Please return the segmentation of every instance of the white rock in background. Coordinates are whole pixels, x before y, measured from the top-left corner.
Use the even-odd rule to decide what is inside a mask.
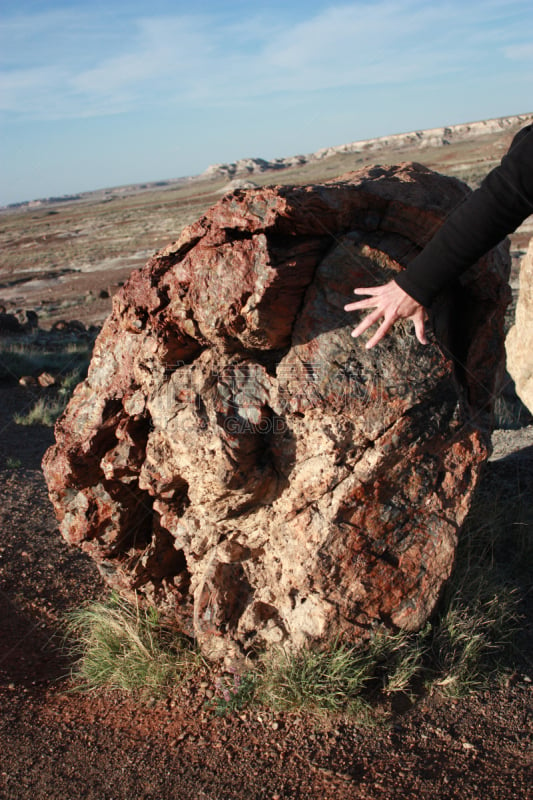
[[[533,412],[533,238],[532,238],[527,252],[522,262],[520,272],[520,287],[514,326],[510,330],[506,339],[507,365],[509,373],[515,382],[517,394],[530,411]]]
[[[232,192],[238,189],[249,189],[258,188],[258,185],[252,181],[244,179],[235,178],[227,184],[221,189],[216,193],[221,194],[227,194]]]

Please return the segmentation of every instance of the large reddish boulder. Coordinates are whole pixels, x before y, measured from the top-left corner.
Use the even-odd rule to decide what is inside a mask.
[[[491,396],[501,368],[509,259],[504,247],[494,251],[466,275],[460,293],[441,298],[429,347],[420,346],[407,323],[398,324],[382,344],[369,351],[350,335],[358,317],[343,310],[355,287],[382,282],[404,267],[468,191],[464,185],[413,163],[392,167],[372,167],[323,185],[239,190],[227,196],[132,276],[114,299],[113,311],[97,340],[87,380],[79,385],[56,429],[56,442],[42,462],[63,537],[92,555],[111,585],[124,593],[136,592],[175,618],[183,630],[197,637],[206,655],[217,658],[280,642],[295,646],[340,634],[353,642],[383,625],[413,630],[425,623],[451,570],[459,528],[467,512],[482,462],[488,455]]]

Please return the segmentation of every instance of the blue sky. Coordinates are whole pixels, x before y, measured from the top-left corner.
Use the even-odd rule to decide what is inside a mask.
[[[251,156],[269,158],[310,152],[322,147],[392,133],[533,111],[533,3],[529,0],[452,0],[434,3],[427,0],[384,0],[334,3],[317,0],[261,3],[239,0],[192,2],[97,0],[91,2],[4,0],[0,14],[0,204],[123,184],[197,174],[210,164]]]

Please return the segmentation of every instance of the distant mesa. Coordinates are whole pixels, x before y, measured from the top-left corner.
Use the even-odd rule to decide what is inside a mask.
[[[208,178],[223,176],[231,178],[236,175],[249,174],[255,174],[297,166],[307,163],[311,157],[300,155],[287,158],[280,158],[269,161],[261,158],[244,158],[232,163],[215,164],[208,167],[201,177]]]
[[[32,209],[76,201],[99,200],[104,202],[158,188],[164,189],[200,180],[213,180],[222,178],[228,180],[293,168],[341,154],[360,154],[365,155],[383,150],[400,152],[407,149],[444,146],[513,129],[533,122],[533,112],[524,114],[397,134],[352,142],[345,144],[322,148],[310,154],[271,159],[257,157],[243,158],[233,162],[212,164],[201,174],[151,182],[138,183],[66,195],[13,203],[6,206],[1,206],[0,210]],[[409,155],[405,160],[409,160],[413,157]]]
[[[25,207],[32,208],[38,208],[46,205],[74,201],[82,199],[82,195],[78,194],[68,194],[70,195],[55,196],[39,199],[28,201],[23,201],[10,204],[5,208],[13,209]]]
[[[192,179],[188,177],[181,177],[167,180],[161,180],[152,182],[131,184],[122,186],[112,187],[83,192],[76,194],[68,194],[12,203],[5,206],[0,206],[0,209],[8,210],[45,208],[50,205],[57,205],[66,203],[101,200],[103,202],[107,202],[144,191],[148,191],[160,188],[164,189],[169,187],[187,183]]]
[[[417,147],[443,146],[493,133],[497,133],[520,124],[524,125],[533,122],[533,114],[524,114],[450,126],[398,134],[353,142],[345,144],[323,148],[313,153],[269,160],[258,158],[244,158],[232,163],[222,163],[209,166],[202,174],[202,178],[234,177],[240,175],[261,173],[294,167],[340,154],[360,153],[365,154],[386,148],[396,150]]]

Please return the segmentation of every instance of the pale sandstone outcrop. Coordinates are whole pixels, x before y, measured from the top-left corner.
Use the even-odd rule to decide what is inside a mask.
[[[408,263],[467,191],[465,185],[417,165],[372,167],[320,186],[262,188],[228,195],[131,277],[114,299],[113,311],[97,340],[87,380],[78,386],[56,430],[56,442],[42,463],[63,536],[92,555],[110,584],[125,593],[137,592],[175,618],[182,629],[196,636],[206,654],[217,658],[280,642],[295,646],[340,634],[353,642],[382,625],[414,630],[425,623],[451,570],[458,533],[489,446],[488,418],[495,379],[501,368],[509,259],[503,247],[494,251],[466,275],[458,307],[442,299],[435,321],[440,343],[419,346],[408,324],[399,324],[381,346],[368,351],[350,335],[357,317],[342,310],[354,287],[382,281]]]
[[[508,333],[506,341],[507,365],[509,373],[515,382],[516,392],[526,407],[533,413],[533,239],[531,239],[528,250],[522,261],[520,268],[520,286],[515,317],[515,323]]]

